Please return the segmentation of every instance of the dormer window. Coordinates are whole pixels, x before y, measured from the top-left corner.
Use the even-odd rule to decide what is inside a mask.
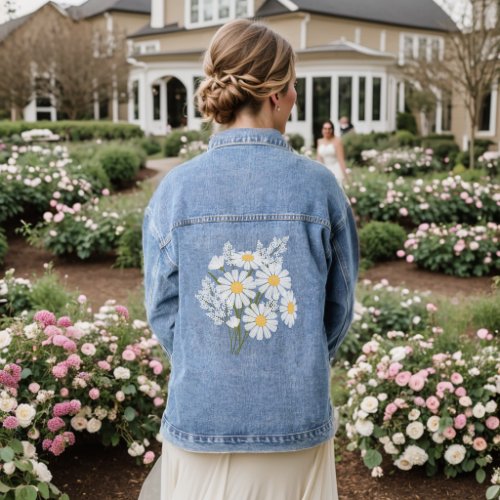
[[[186,15],[187,20],[186,25],[189,27],[196,27],[210,25],[220,24],[234,18],[249,17],[253,17],[253,0],[187,0],[186,3],[187,10]]]

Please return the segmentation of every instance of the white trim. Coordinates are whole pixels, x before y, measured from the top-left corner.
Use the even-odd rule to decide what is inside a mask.
[[[133,43],[133,54],[137,55],[138,54],[150,54],[160,52],[161,46],[160,40],[146,40],[148,41],[136,42]]]
[[[198,0],[198,22],[191,22],[191,0],[184,0],[184,15],[185,27],[188,29],[215,26],[236,18],[236,0],[230,0],[229,9],[229,16],[223,18],[219,17],[219,0],[213,0],[213,17],[211,20],[207,21],[202,20],[204,9],[204,4],[205,0]],[[255,10],[255,0],[247,0],[247,12],[245,17],[250,18],[254,16]]]
[[[361,35],[362,31],[360,27],[356,27],[354,33],[354,42],[357,44],[361,44]]]
[[[151,0],[151,13],[150,24],[152,28],[160,28],[164,27],[165,23],[165,0]]]
[[[496,117],[497,113],[498,91],[498,81],[494,81],[496,82],[492,85],[491,91],[490,110],[490,115],[489,130],[476,130],[476,137],[487,137],[496,135]]]
[[[380,35],[380,43],[379,50],[382,52],[386,52],[386,30],[381,30]]]
[[[405,38],[411,38],[413,58],[418,60],[419,56],[419,40],[424,39],[426,46],[426,57],[427,61],[431,61],[432,57],[432,40],[438,40],[439,44],[439,60],[443,60],[444,54],[444,40],[443,36],[423,34],[412,32],[400,32],[399,37],[399,65],[405,65]]]
[[[109,33],[113,33],[114,26],[113,25],[113,18],[111,13],[107,12],[105,12],[104,17],[105,15],[106,23],[106,28],[108,32]]]
[[[306,49],[307,47],[307,30],[309,22],[311,17],[310,14],[305,14],[301,22],[300,29],[300,49]]]
[[[293,2],[290,0],[276,0],[280,3],[286,8],[291,11],[294,12],[298,10],[298,6]]]

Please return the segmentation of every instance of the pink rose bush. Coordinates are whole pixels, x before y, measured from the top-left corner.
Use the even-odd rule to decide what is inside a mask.
[[[479,483],[485,480],[485,469],[500,449],[499,395],[500,391],[500,348],[497,340],[491,336],[474,342],[465,338],[461,342],[462,351],[447,351],[439,348],[440,338],[426,330],[421,333],[388,332],[384,335],[377,334],[364,346],[369,345],[348,370],[349,399],[344,409],[347,415],[346,432],[350,442],[349,448],[361,450],[365,463],[371,470],[380,466],[385,454],[397,468],[405,471],[422,465],[430,476],[442,468],[446,476],[453,477],[462,473],[475,471]],[[377,477],[383,472],[377,470]]]
[[[421,224],[415,232],[408,235],[408,238],[404,245],[404,251],[397,256],[409,258],[421,268],[462,277],[487,275],[500,269],[500,226],[492,222],[488,222],[484,225],[472,226],[461,224],[449,225]]]
[[[0,332],[1,351],[0,376],[0,460],[3,470],[13,471],[1,480],[9,488],[15,488],[20,481],[24,470],[36,475],[36,465],[20,465],[14,460],[14,470],[9,464],[20,451],[19,442],[26,442],[41,454],[58,456],[80,439],[83,434],[95,435],[104,445],[116,445],[122,441],[128,444],[130,454],[146,465],[153,461],[154,453],[148,449],[159,428],[165,399],[168,370],[160,348],[144,321],[130,319],[127,308],[109,300],[95,315],[87,314],[84,304],[74,317],[56,315],[46,310],[37,311],[31,320],[18,318],[10,320],[7,328]]]

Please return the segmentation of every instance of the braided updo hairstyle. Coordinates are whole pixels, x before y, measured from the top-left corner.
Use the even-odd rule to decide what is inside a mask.
[[[286,91],[294,75],[295,56],[291,45],[277,33],[262,24],[247,20],[236,20],[226,24],[219,29],[214,36],[204,58],[204,70],[206,77],[201,83],[196,93],[198,109],[203,116],[210,121],[215,121],[220,124],[229,124],[234,121],[238,112],[243,108],[248,108],[254,113],[258,113],[265,99],[274,94]]]

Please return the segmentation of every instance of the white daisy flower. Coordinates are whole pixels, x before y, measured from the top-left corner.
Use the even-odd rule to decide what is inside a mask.
[[[242,319],[245,324],[245,329],[251,338],[256,338],[257,340],[261,340],[265,337],[267,339],[271,338],[272,334],[276,331],[278,322],[276,313],[272,312],[266,305],[262,304],[257,305],[252,303],[251,306],[246,308]]]
[[[282,269],[281,264],[275,263],[261,269],[256,272],[256,278],[255,283],[259,288],[259,292],[263,293],[267,299],[277,300],[280,295],[284,296],[287,290],[291,288],[291,279],[287,270]]]
[[[245,270],[257,269],[261,266],[262,262],[261,256],[259,254],[249,251],[243,252],[238,252],[233,255],[233,264]]]
[[[236,328],[239,326],[240,322],[240,321],[236,316],[232,316],[227,322],[226,320],[226,325],[230,327],[231,328]]]
[[[284,295],[281,300],[280,310],[281,316],[282,321],[290,328],[294,325],[297,315],[297,308],[296,299],[294,296],[293,291],[289,290],[291,291],[286,291]]]
[[[235,269],[230,272],[226,272],[222,278],[221,276],[218,280],[217,290],[224,300],[225,299],[229,307],[235,306],[238,310],[239,309],[250,304],[250,299],[254,298],[256,294],[253,290],[255,287],[254,279],[244,271],[239,272]]]
[[[209,270],[215,270],[220,269],[224,267],[224,256],[214,256],[211,260],[208,266]]]

